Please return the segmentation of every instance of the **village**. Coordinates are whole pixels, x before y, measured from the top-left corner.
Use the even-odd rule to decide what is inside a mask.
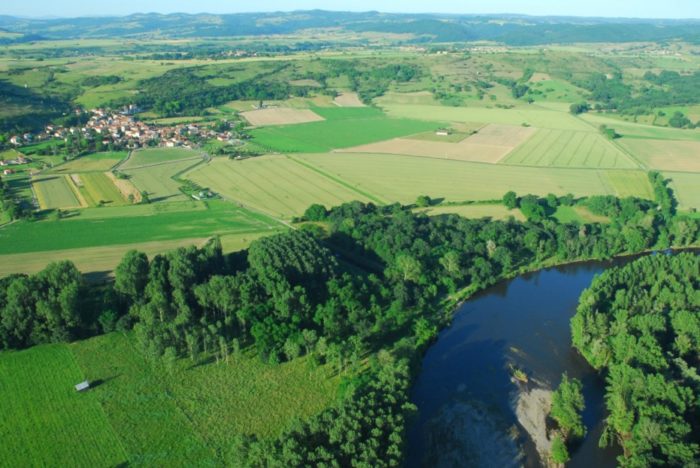
[[[133,116],[140,110],[132,104],[120,111],[114,111],[100,108],[89,110],[90,116],[84,126],[74,127],[65,127],[51,124],[46,126],[44,131],[36,134],[28,133],[12,136],[8,142],[17,147],[51,139],[61,139],[65,141],[75,137],[83,138],[89,141],[98,141],[104,146],[112,145],[116,147],[128,149],[135,149],[143,147],[178,147],[191,148],[196,146],[200,140],[216,140],[220,142],[234,144],[241,144],[238,133],[225,126],[226,130],[218,131],[210,127],[191,123],[183,123],[175,125],[157,125],[139,120]],[[16,164],[23,164],[28,161],[22,157],[14,160],[0,161],[0,165],[5,166]],[[76,116],[87,112],[80,109],[75,109]]]

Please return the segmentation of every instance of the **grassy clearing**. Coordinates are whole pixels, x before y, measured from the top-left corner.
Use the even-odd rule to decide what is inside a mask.
[[[508,164],[554,167],[620,168],[636,168],[637,164],[601,135],[589,132],[541,129],[531,138],[507,156],[502,162]]]
[[[75,175],[82,182],[82,187],[79,187],[81,193],[90,206],[98,206],[103,205],[114,206],[125,205],[127,202],[109,177],[105,173],[86,173]]]
[[[169,212],[162,212],[155,216],[146,216],[142,215],[94,218],[77,216],[66,219],[39,221],[22,221],[0,228],[0,254],[10,254],[71,249],[184,239],[207,238],[215,235],[242,234],[279,229],[279,225],[265,217],[234,206],[229,203],[213,200],[207,203],[207,209]],[[122,208],[100,208],[95,210],[126,210],[132,207]]]
[[[500,199],[506,191],[513,190],[520,194],[535,194],[544,195],[551,193],[561,195],[569,193],[579,196],[598,194],[615,194],[616,188],[611,182],[607,171],[584,169],[550,168],[537,168],[474,163],[392,155],[358,154],[334,154],[322,154],[300,155],[299,159],[311,164],[361,190],[378,195],[386,200],[412,204],[419,195],[425,194],[435,198],[445,197],[448,201],[481,200]],[[631,171],[628,181],[635,181],[628,189],[641,196],[647,196],[650,189],[645,173]]]
[[[390,117],[445,122],[486,122],[505,125],[521,125],[525,123],[533,127],[566,130],[591,131],[590,127],[583,122],[567,113],[552,111],[541,108],[522,108],[506,109],[475,107],[451,107],[432,105],[387,105],[385,109]]]
[[[330,207],[354,200],[369,201],[367,197],[299,164],[285,156],[271,155],[239,161],[217,158],[210,163],[197,168],[186,175],[189,179],[228,198],[281,218],[289,218],[300,215],[313,203],[320,203]]]
[[[88,172],[103,172],[108,171],[127,156],[127,152],[104,152],[87,155],[52,168],[51,172],[64,174]]]
[[[336,105],[343,107],[365,107],[365,104],[360,100],[359,96],[355,93],[342,93],[335,97],[333,101]]]
[[[436,103],[433,94],[429,91],[420,91],[418,92],[407,93],[387,92],[382,96],[375,99],[374,102],[381,107],[385,107],[393,105],[435,105]]]
[[[288,125],[322,121],[323,118],[309,109],[277,108],[269,108],[265,109],[261,109],[240,113],[251,125],[258,126],[283,125]]]
[[[700,209],[700,174],[692,173],[668,172],[663,172],[664,176],[671,180],[671,185],[679,202],[680,209],[689,209],[691,208]]]
[[[168,163],[188,159],[201,159],[202,155],[196,151],[182,148],[155,148],[151,149],[144,149],[132,152],[131,157],[118,168],[121,170],[128,170],[158,164]]]
[[[73,189],[71,180],[67,176],[57,175],[55,176],[44,176],[33,179],[32,184],[35,193],[41,209],[64,209],[80,207],[81,205]]]
[[[624,138],[619,141],[626,149],[632,153],[648,167],[652,169],[685,172],[700,172],[700,141],[681,141],[634,139]]]
[[[304,358],[279,365],[263,364],[258,357],[245,352],[231,357],[228,364],[207,362],[196,365],[185,359],[178,361],[173,375],[145,363],[128,336],[115,333],[70,345],[77,361],[87,375],[109,380],[94,391],[95,397],[102,403],[108,418],[127,449],[131,463],[164,466],[199,466],[213,464],[217,458],[227,464],[235,461],[236,454],[230,452],[230,439],[237,434],[254,434],[264,437],[277,435],[295,418],[305,418],[319,413],[334,400],[339,378],[330,376],[326,367],[311,369]]]
[[[653,195],[652,188],[649,182],[647,172],[633,171],[609,170],[611,171],[601,171],[602,177],[605,184],[609,186],[612,194],[622,198],[630,196],[650,199],[654,199]]]
[[[497,220],[506,220],[512,217],[520,221],[525,221],[525,218],[519,209],[509,210],[504,206],[499,204],[474,204],[470,205],[437,206],[419,209],[415,211],[423,212],[431,216],[435,216],[445,214],[456,214],[465,218],[476,219],[488,217]]]
[[[289,126],[260,128],[251,132],[256,143],[272,151],[287,152],[326,152],[334,149],[350,147],[423,132],[437,129],[439,125],[415,120],[386,118],[378,109],[370,108],[336,107],[338,108],[313,108],[314,112],[326,119],[325,121]]]
[[[541,77],[533,76],[532,81],[537,81],[531,85],[531,89],[536,92],[528,94],[537,102],[542,101],[569,103],[577,102],[585,99],[586,91],[573,85],[567,81],[552,79],[537,79]],[[547,78],[543,76],[542,78]]]
[[[596,126],[604,124],[610,127],[627,139],[636,138],[662,140],[700,141],[700,131],[696,130],[687,130],[661,127],[625,122],[598,114],[591,113],[580,116],[582,119]]]
[[[78,394],[73,387],[86,377],[77,365],[67,345],[45,345],[22,351],[4,351],[0,353],[0,429],[0,459],[5,466],[119,466],[127,461],[126,453],[107,420],[98,400],[92,392]]]
[[[591,213],[589,209],[583,206],[559,206],[554,216],[559,222],[564,223],[578,222],[581,223],[606,223],[611,222],[609,218]]]
[[[146,193],[152,202],[177,201],[186,199],[186,197],[178,188],[182,185],[173,179],[173,177],[200,162],[200,159],[187,159],[170,163],[145,166],[123,171],[123,172],[129,176],[129,181],[133,183],[139,191]]]

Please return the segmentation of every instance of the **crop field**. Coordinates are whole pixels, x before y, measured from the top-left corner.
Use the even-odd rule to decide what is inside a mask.
[[[240,113],[252,126],[286,125],[298,124],[321,121],[325,119],[309,109],[279,108],[269,108],[267,109],[261,109]]]
[[[112,181],[106,174],[97,172],[89,173],[75,174],[71,176],[78,186],[81,193],[85,199],[89,206],[107,205],[112,206],[123,205],[127,203],[118,188],[114,185]],[[76,183],[80,180],[80,184]]]
[[[129,181],[133,183],[141,192],[145,192],[148,196],[151,202],[178,201],[187,198],[178,188],[182,185],[171,177],[180,173],[197,164],[201,160],[197,159],[187,159],[169,163],[165,163],[148,166],[144,166],[124,171],[129,177]]]
[[[521,125],[526,124],[533,127],[566,130],[591,131],[591,127],[575,117],[567,113],[547,110],[543,108],[526,108],[518,107],[511,109],[488,108],[482,107],[452,107],[433,105],[395,105],[391,104],[384,107],[390,117],[399,118],[425,120],[443,122],[481,122],[505,125]]]
[[[635,168],[639,166],[625,154],[599,134],[590,132],[541,129],[528,141],[516,149],[501,162],[511,164],[552,167],[622,168]]]
[[[145,149],[132,152],[131,157],[121,165],[119,166],[119,170],[126,170],[159,164],[169,163],[182,160],[195,159],[202,159],[202,155],[195,151],[182,148],[156,148],[152,149]]]
[[[300,215],[312,204],[320,203],[329,207],[355,200],[370,201],[367,195],[347,187],[284,156],[271,155],[239,161],[231,161],[227,159],[214,159],[211,163],[198,167],[186,176],[203,187],[207,187],[227,198],[278,217],[287,218]]]
[[[82,205],[71,186],[72,182],[67,176],[58,175],[54,176],[44,176],[36,178],[32,180],[32,185],[41,209],[63,209],[80,207]]]
[[[392,105],[435,105],[436,103],[433,94],[429,91],[417,91],[419,92],[406,93],[386,92],[384,95],[374,99],[374,102],[381,107],[386,107]]]
[[[417,211],[423,212],[431,216],[435,216],[445,214],[455,214],[469,219],[490,218],[497,220],[506,220],[511,217],[524,222],[525,218],[519,209],[510,210],[501,204],[471,204],[469,205],[449,205],[418,209]]]
[[[83,156],[60,165],[52,169],[51,172],[65,174],[87,172],[103,172],[108,171],[127,156],[127,152],[101,152]]]
[[[700,211],[700,175],[699,173],[663,172],[664,176],[672,181],[670,185],[679,201],[679,208],[686,209],[694,208]]]
[[[509,189],[521,194],[535,194],[544,195],[551,193],[562,195],[569,193],[579,196],[598,194],[616,194],[620,191],[627,195],[649,197],[650,187],[645,173],[640,171],[614,171],[567,168],[541,168],[473,163],[394,155],[332,153],[300,155],[299,159],[313,165],[332,177],[344,181],[356,189],[369,192],[391,202],[413,203],[418,195],[428,195],[434,198],[444,197],[448,201],[483,200],[500,199]]]
[[[69,348],[63,344],[38,346],[22,351],[0,351],[0,439],[0,459],[5,466],[119,466],[127,461],[126,454],[119,440],[115,435],[95,395],[90,392],[82,394],[76,392],[73,386],[84,380],[86,376],[77,365]]]
[[[14,223],[0,228],[0,255],[118,245],[133,244],[148,242],[208,238],[215,235],[244,234],[278,230],[281,225],[264,216],[242,209],[222,201],[211,200],[205,204],[205,209],[183,210],[180,205],[177,210],[158,212],[158,216],[148,216],[141,213],[134,216],[129,215],[130,210],[137,208],[129,206],[112,208],[105,207],[90,210],[94,215],[84,217],[80,215],[59,220],[25,221]],[[120,216],[110,216],[110,210],[116,210]]]
[[[648,167],[652,169],[683,172],[700,172],[700,141],[680,141],[633,139],[623,138],[619,142],[631,152]]]
[[[417,120],[403,119],[391,119],[371,108],[342,108],[330,109],[314,108],[315,112],[328,120],[291,126],[257,128],[251,132],[256,143],[272,151],[285,152],[325,152],[335,149],[351,147],[438,129],[439,124]]]
[[[663,140],[696,141],[700,141],[700,131],[693,131],[639,124],[628,122],[624,122],[620,120],[593,113],[583,114],[581,118],[597,127],[603,124],[614,129],[626,139],[637,138]]]
[[[244,351],[231,357],[229,363],[205,362],[195,366],[187,359],[180,360],[172,373],[148,365],[136,350],[130,336],[115,333],[70,344],[76,361],[90,379],[104,379],[105,383],[93,390],[93,397],[101,403],[107,418],[124,447],[132,464],[146,464],[162,466],[198,466],[222,463],[229,466],[237,455],[231,452],[230,441],[233,434],[253,434],[263,437],[276,435],[289,425],[294,418],[304,419],[320,412],[335,399],[339,377],[330,377],[327,368],[322,366],[311,371],[305,358],[278,365],[263,364],[257,356]]]
[[[342,93],[335,97],[333,101],[336,105],[343,107],[365,107],[365,105],[360,99],[356,93]]]

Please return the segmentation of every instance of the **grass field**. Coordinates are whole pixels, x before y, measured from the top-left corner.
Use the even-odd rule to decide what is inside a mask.
[[[176,201],[185,199],[186,197],[178,188],[182,185],[173,179],[174,176],[197,164],[201,160],[197,159],[187,159],[166,163],[162,163],[148,166],[144,166],[122,171],[129,176],[129,181],[133,183],[141,192],[146,192],[151,202]]]
[[[435,123],[406,119],[391,119],[384,116],[381,112],[374,108],[344,107],[346,108],[313,108],[314,112],[327,120],[323,121],[290,126],[258,128],[251,132],[256,143],[272,151],[287,152],[326,152],[334,149],[350,147],[433,130],[441,126]]]
[[[700,174],[696,173],[664,172],[664,176],[671,180],[671,186],[679,202],[679,208],[684,209],[695,208],[700,210]]]
[[[456,214],[465,218],[476,219],[488,217],[497,220],[506,220],[513,216],[516,220],[525,221],[525,218],[519,209],[509,210],[504,206],[500,204],[473,204],[469,205],[454,205],[438,206],[418,209],[415,211],[427,213],[430,217],[445,214]]]
[[[138,215],[130,216],[128,211],[136,207],[99,208],[91,210],[94,215],[85,217],[79,216],[58,220],[24,221],[0,227],[0,255],[118,245],[186,239],[207,238],[216,235],[256,233],[280,229],[280,225],[263,216],[244,210],[222,201],[212,200],[206,203],[207,209],[182,210],[158,212],[157,216]],[[120,216],[110,216],[110,210],[118,210]],[[105,213],[97,218],[95,212]]]
[[[188,178],[201,185],[207,187],[223,196],[281,218],[289,218],[300,215],[313,203],[320,203],[330,207],[354,200],[369,201],[368,197],[362,193],[346,187],[327,177],[307,168],[285,156],[271,155],[239,161],[216,158],[211,163],[199,167],[187,174]]]
[[[87,155],[57,166],[50,171],[53,173],[58,173],[65,174],[87,172],[103,172],[108,171],[127,156],[127,152],[103,152]]]
[[[624,122],[616,119],[593,113],[581,115],[582,119],[597,127],[598,126],[604,124],[611,128],[614,128],[617,133],[621,135],[626,139],[633,138],[664,140],[700,141],[700,131],[694,130],[685,130]]]
[[[445,122],[485,122],[506,125],[518,125],[527,124],[534,127],[564,130],[570,130],[591,131],[590,127],[583,122],[567,113],[547,110],[543,108],[521,108],[507,109],[476,107],[452,107],[432,105],[399,105],[389,104],[384,107],[390,117]]]
[[[0,351],[0,440],[0,463],[5,466],[119,466],[127,461],[126,453],[108,421],[96,395],[90,392],[82,394],[76,392],[73,386],[84,380],[86,376],[76,363],[67,345],[44,345],[21,351]]]
[[[609,218],[591,213],[589,209],[583,206],[559,206],[554,216],[559,222],[564,223],[576,222],[583,223],[604,223],[611,222]]]
[[[322,121],[323,118],[309,109],[277,108],[270,108],[266,109],[261,109],[240,113],[252,126],[286,125],[307,123],[312,122]]]
[[[365,105],[360,99],[356,93],[342,93],[335,97],[333,101],[336,105],[343,107],[364,107]]]
[[[541,129],[529,140],[517,148],[504,159],[501,163],[537,166],[605,168],[635,168],[639,166],[600,134],[590,132]]]
[[[132,152],[131,157],[121,165],[119,166],[119,170],[128,170],[158,164],[168,163],[181,160],[190,159],[201,159],[202,155],[198,152],[192,150],[180,148],[154,148],[152,149],[144,149]]]
[[[92,173],[85,173],[73,175],[74,180],[79,180],[81,184],[78,185],[79,189],[89,206],[97,206],[101,205],[116,206],[127,204],[127,202],[113,182],[105,173],[94,172]]]
[[[539,168],[473,163],[404,156],[389,155],[332,153],[322,154],[300,155],[299,159],[318,167],[326,173],[356,188],[379,196],[386,200],[407,203],[413,203],[417,196],[425,194],[435,198],[443,197],[450,201],[481,200],[500,199],[509,189],[521,194],[535,194],[544,195],[551,193],[560,195],[571,193],[577,196],[604,194],[636,195],[650,197],[650,187],[645,173],[640,171],[616,171],[558,168]]]
[[[64,209],[80,207],[81,204],[72,187],[72,182],[67,176],[59,175],[53,176],[42,176],[32,180],[32,185],[41,209]]]
[[[637,139],[623,138],[619,142],[648,167],[652,169],[685,172],[700,172],[700,141],[679,141],[659,140]]]

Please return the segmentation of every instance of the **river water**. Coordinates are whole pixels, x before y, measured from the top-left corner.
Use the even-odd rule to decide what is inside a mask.
[[[613,265],[625,263],[630,260],[619,260],[612,262],[592,262],[552,268],[521,276],[483,291],[464,303],[455,315],[451,326],[440,333],[438,340],[425,355],[420,374],[412,390],[412,399],[419,409],[419,414],[409,427],[408,442],[408,465],[412,467],[425,466],[541,466],[537,453],[522,427],[518,425],[514,409],[518,386],[511,381],[510,364],[514,365],[528,373],[532,386],[555,388],[563,371],[583,382],[586,407],[583,417],[589,434],[572,456],[571,467],[615,467],[616,450],[597,448],[604,416],[604,382],[571,347],[569,322],[575,311],[579,296],[596,275]]]

